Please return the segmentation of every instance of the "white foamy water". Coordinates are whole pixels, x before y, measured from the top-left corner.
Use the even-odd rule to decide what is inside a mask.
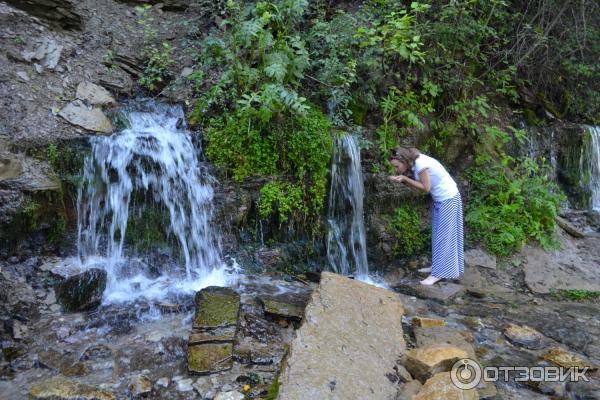
[[[211,285],[227,286],[235,276],[225,266],[220,257],[219,240],[211,225],[213,192],[213,178],[198,162],[199,149],[192,143],[190,132],[185,128],[182,108],[146,101],[134,105],[125,112],[130,127],[108,137],[91,138],[92,152],[85,160],[83,181],[78,195],[78,253],[83,267],[103,267],[108,273],[107,289],[104,294],[104,303],[131,301],[142,296],[148,299],[161,299],[171,293],[192,292]],[[169,221],[162,228],[178,249],[174,262],[161,265],[147,265],[126,247],[126,237],[129,218],[133,208],[141,207],[151,207],[167,214]],[[142,199],[149,204],[136,204]]]

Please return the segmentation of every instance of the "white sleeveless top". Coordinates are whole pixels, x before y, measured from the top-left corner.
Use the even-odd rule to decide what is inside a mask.
[[[416,181],[420,181],[419,173],[427,168],[428,171],[431,185],[430,192],[434,201],[443,201],[452,198],[459,193],[456,183],[440,162],[433,158],[423,154],[420,154],[415,161],[414,167],[415,179]]]

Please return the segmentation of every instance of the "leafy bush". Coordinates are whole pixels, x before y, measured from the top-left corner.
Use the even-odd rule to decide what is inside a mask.
[[[420,227],[420,220],[415,207],[411,206],[403,206],[396,209],[390,217],[388,226],[388,230],[394,236],[394,240],[392,250],[395,255],[405,256],[409,257],[418,253],[426,250],[431,241],[431,229],[423,230]]]
[[[167,43],[162,43],[162,47],[152,47],[148,49],[148,60],[143,74],[140,78],[140,84],[147,89],[151,91],[157,90],[165,84],[166,79],[170,77],[170,67],[174,62],[172,55],[172,47]]]
[[[555,183],[549,180],[544,167],[529,158],[516,159],[502,152],[503,146],[511,141],[510,135],[496,127],[488,127],[488,140],[497,142],[496,154],[499,154],[499,160],[492,157],[490,149],[480,150],[475,163],[467,173],[473,191],[467,211],[466,220],[470,227],[470,234],[473,239],[481,241],[489,251],[501,256],[507,256],[523,247],[530,238],[547,248],[556,246],[555,221],[558,209],[563,197]]]

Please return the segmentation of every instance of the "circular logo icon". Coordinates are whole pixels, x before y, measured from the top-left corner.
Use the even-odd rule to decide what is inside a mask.
[[[478,385],[482,378],[482,370],[479,364],[475,361],[471,359],[465,358],[466,359],[461,359],[454,363],[450,373],[451,379],[454,385],[459,388],[465,390],[473,389]]]

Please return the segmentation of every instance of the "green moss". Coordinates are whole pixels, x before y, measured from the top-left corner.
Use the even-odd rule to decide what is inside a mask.
[[[211,344],[193,345],[188,348],[188,368],[191,372],[204,373],[220,371],[231,367],[231,360],[233,345],[230,343],[221,344],[213,343]]]
[[[406,205],[396,209],[392,215],[388,217],[389,221],[387,229],[394,237],[394,241],[392,246],[392,250],[395,255],[405,256],[409,257],[424,251],[429,247],[431,236],[431,229],[421,229],[420,224],[420,219],[415,206]]]
[[[279,376],[277,375],[270,385],[266,396],[266,400],[276,400],[279,394],[280,383],[279,382]]]
[[[237,324],[240,304],[240,297],[236,292],[228,288],[214,287],[207,287],[196,294],[196,314],[194,320],[194,327],[198,328],[217,327]]]

